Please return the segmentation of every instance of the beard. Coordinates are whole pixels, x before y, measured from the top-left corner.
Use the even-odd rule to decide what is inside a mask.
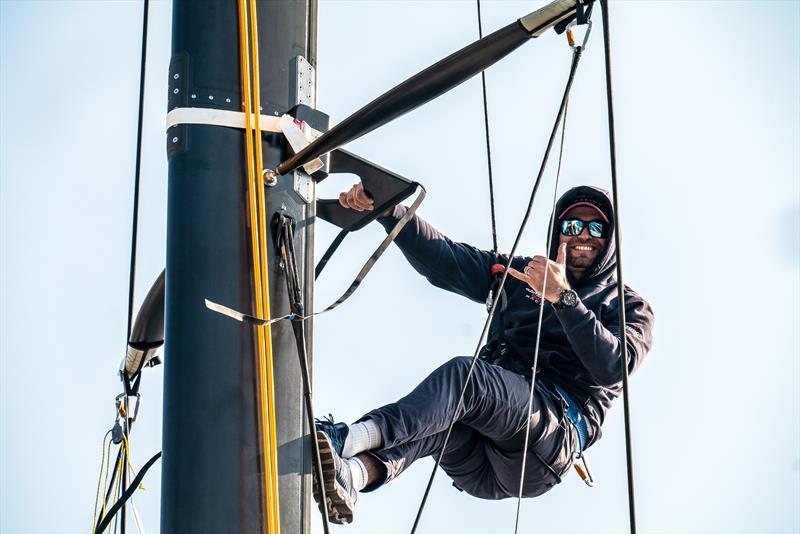
[[[572,268],[585,269],[591,268],[596,263],[604,248],[604,244],[593,239],[584,241],[574,241],[570,242],[567,248],[567,266]],[[594,249],[590,251],[579,251],[574,248],[576,246],[590,246]]]

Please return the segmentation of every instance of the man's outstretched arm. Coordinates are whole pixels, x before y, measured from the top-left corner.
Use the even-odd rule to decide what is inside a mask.
[[[414,269],[427,278],[433,285],[482,303],[487,297],[491,280],[490,268],[494,261],[494,255],[490,252],[481,250],[466,244],[452,241],[415,214],[396,238],[395,242]],[[348,191],[340,194],[339,201],[342,206],[360,211],[368,211],[374,209],[374,203],[364,191],[362,186],[359,182]],[[378,221],[389,231],[406,212],[407,208],[401,205],[397,205],[382,213]]]

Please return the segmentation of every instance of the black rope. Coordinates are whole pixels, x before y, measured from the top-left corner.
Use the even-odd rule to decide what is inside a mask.
[[[134,177],[134,192],[129,279],[128,310],[126,339],[125,344],[125,352],[126,354],[132,330],[135,286],[136,259],[138,230],[138,219],[140,187],[144,103],[146,64],[147,38],[149,0],[144,0],[143,7],[140,71],[139,98],[136,154]],[[126,410],[123,428],[126,438],[128,434],[128,397],[131,391],[131,386],[127,376],[127,371],[123,368],[121,373],[125,391],[124,405]],[[124,534],[126,530],[126,511],[123,505],[120,523],[120,531]],[[123,468],[122,473],[123,488],[127,482],[127,469]],[[122,460],[127,464],[127,457]]]
[[[126,351],[130,338],[133,321],[133,307],[135,284],[135,278],[138,226],[138,212],[139,202],[142,146],[145,81],[149,0],[144,0],[141,48],[139,97],[136,157],[134,177],[134,190],[133,213],[131,244],[131,253],[129,283],[128,310],[126,346]]]
[[[329,527],[327,511],[327,497],[324,482],[319,446],[316,437],[316,430],[312,396],[311,376],[307,353],[303,320],[291,321],[300,365],[305,409],[312,447],[312,456],[316,487],[321,504],[321,511],[324,534],[329,534]],[[291,312],[299,317],[304,317],[304,308],[298,268],[294,246],[294,236],[291,220],[281,215],[279,235],[280,245],[280,250]]]
[[[605,69],[609,138],[610,160],[613,202],[617,264],[616,269],[618,289],[622,377],[627,472],[629,517],[631,534],[636,534],[635,502],[634,489],[631,426],[630,422],[629,377],[624,288],[622,264],[620,208],[616,166],[616,152],[614,110],[613,103],[613,87],[611,71],[611,61],[608,4],[607,0],[600,0],[602,10],[603,36],[605,63]]]
[[[489,189],[491,217],[491,230],[495,262],[498,262],[499,252],[496,225],[496,216],[494,195],[493,172],[493,168],[491,156],[490,133],[489,125],[488,106],[486,79],[485,71],[481,71],[483,105],[485,140],[486,147]],[[483,38],[482,26],[481,5],[480,0],[477,0],[477,12],[479,39]]]
[[[108,501],[111,495],[115,482],[120,462],[120,458],[123,452],[121,446],[118,452],[117,457],[114,463],[114,467],[109,485],[103,501],[95,524],[95,528],[94,532],[97,533],[100,524],[103,519],[103,509]]]
[[[509,255],[509,262],[513,259],[532,211],[533,204],[546,167],[547,162],[555,140],[566,106],[581,54],[574,52],[569,75],[555,122],[553,126],[538,174],[532,190],[527,208]],[[442,447],[438,455],[429,479],[411,531],[412,534],[416,532],[425,505],[431,489],[432,485],[455,423],[455,418],[462,403],[477,360],[480,349],[498,303],[501,299],[494,299],[488,315],[484,323],[478,343],[473,355],[469,369],[454,412],[445,435]],[[498,295],[502,292],[509,272],[506,268],[498,288]]]
[[[108,511],[108,512],[99,523],[97,528],[94,534],[100,534],[104,531],[120,508],[123,508],[125,503],[128,501],[144,478],[144,476],[150,468],[161,456],[163,452],[159,452],[144,464],[139,472],[114,505]]]

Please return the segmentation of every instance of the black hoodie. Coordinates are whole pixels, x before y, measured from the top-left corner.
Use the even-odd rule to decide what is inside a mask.
[[[599,257],[592,270],[579,280],[569,276],[569,283],[581,299],[575,307],[557,311],[545,300],[537,374],[537,378],[548,384],[561,386],[581,407],[589,422],[589,445],[599,439],[601,426],[614,398],[621,394],[621,348],[616,273],[616,257],[613,230],[613,209],[608,193],[600,188],[580,186],[567,191],[559,200],[554,211],[559,214],[579,196],[589,195],[599,203],[610,220],[612,232],[608,235],[606,249]],[[396,242],[412,266],[435,286],[457,293],[478,302],[485,302],[492,284],[491,267],[495,262],[494,254],[463,243],[453,242],[415,214],[396,238]],[[490,329],[487,342],[489,350],[502,341],[514,350],[493,362],[530,378],[540,307],[528,285],[509,276],[505,288],[507,303],[505,311],[497,314]],[[649,304],[626,285],[625,295],[629,372],[636,370],[651,347],[654,316]],[[389,230],[405,212],[405,206],[396,206],[390,215],[378,220]],[[559,241],[558,220],[552,231],[550,258],[555,259]],[[511,265],[521,271],[531,258],[516,256]],[[499,262],[507,266],[508,256],[501,256]]]

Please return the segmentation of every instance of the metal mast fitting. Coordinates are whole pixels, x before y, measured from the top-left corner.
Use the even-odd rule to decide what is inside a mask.
[[[310,524],[311,459],[309,442],[303,439],[305,424],[300,370],[291,325],[284,323],[271,326],[275,407],[278,492],[278,524],[267,528],[269,489],[266,481],[257,350],[258,340],[254,326],[233,321],[204,307],[206,297],[255,314],[254,267],[248,206],[248,180],[239,53],[240,33],[238,4],[229,0],[173,1],[173,32],[168,109],[171,114],[166,139],[169,167],[165,301],[165,359],[161,531],[166,532],[309,532]],[[256,1],[261,97],[262,134],[255,137],[261,145],[265,165],[272,169],[289,156],[283,134],[271,133],[268,127],[298,103],[314,105],[316,3]],[[315,217],[313,181],[300,169],[279,179],[264,195],[267,221],[279,214],[300,221]],[[313,310],[313,226],[301,225],[293,235],[305,308]],[[290,312],[285,279],[270,236],[264,236],[270,313],[276,317]],[[306,325],[306,347],[311,354],[311,323]]]

